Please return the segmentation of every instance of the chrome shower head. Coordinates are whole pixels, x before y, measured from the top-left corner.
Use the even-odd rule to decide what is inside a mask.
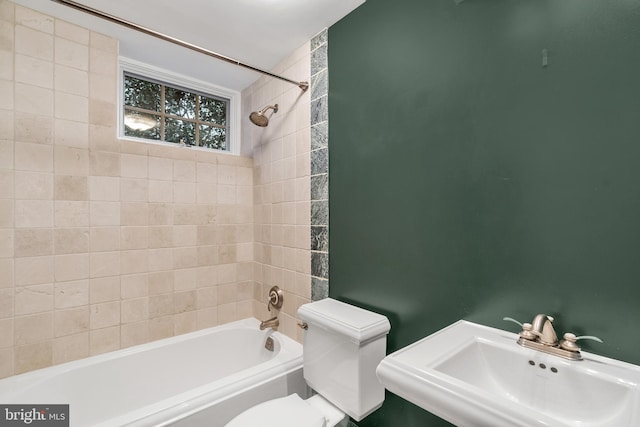
[[[252,123],[258,126],[262,127],[266,127],[269,122],[269,118],[265,114],[269,109],[273,109],[275,114],[278,110],[278,103],[272,106],[270,105],[257,112],[252,112],[249,117]]]

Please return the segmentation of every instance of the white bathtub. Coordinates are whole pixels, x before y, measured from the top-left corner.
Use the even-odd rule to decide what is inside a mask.
[[[70,423],[71,427],[160,426],[222,426],[240,412],[262,401],[295,393],[305,396],[309,393],[302,374],[302,345],[272,330],[259,331],[257,319],[246,319],[220,326],[14,376],[0,381],[0,404],[70,404]],[[273,338],[275,344],[273,353],[263,347],[268,336]]]

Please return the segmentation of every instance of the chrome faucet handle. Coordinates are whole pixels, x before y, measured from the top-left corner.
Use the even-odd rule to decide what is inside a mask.
[[[601,339],[595,336],[577,336],[572,333],[568,332],[563,335],[563,339],[560,343],[560,347],[566,350],[575,352],[579,352],[581,349],[576,343],[576,341],[581,340],[590,340],[602,343],[604,342]]]

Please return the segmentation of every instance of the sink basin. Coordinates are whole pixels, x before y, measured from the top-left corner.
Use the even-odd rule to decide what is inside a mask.
[[[517,345],[517,334],[461,320],[427,337],[389,355],[378,365],[377,376],[388,390],[459,427],[524,427],[539,426],[594,427],[606,426],[615,427],[640,425],[640,367],[582,351],[583,360],[571,361]]]

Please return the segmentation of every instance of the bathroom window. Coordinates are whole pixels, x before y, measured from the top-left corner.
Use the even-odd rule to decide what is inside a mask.
[[[222,151],[238,152],[234,139],[237,133],[232,127],[233,122],[235,97],[224,93],[215,93],[215,90],[206,91],[199,87],[188,86],[190,82],[183,78],[176,82],[158,78],[158,72],[141,74],[139,69],[133,71],[127,66],[122,68],[121,113],[121,123],[120,136],[127,138],[133,138],[172,144],[176,144]]]

